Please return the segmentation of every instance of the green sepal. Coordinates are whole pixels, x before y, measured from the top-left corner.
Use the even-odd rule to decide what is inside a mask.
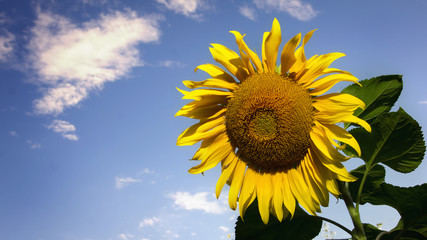
[[[236,240],[280,240],[284,239],[305,240],[312,239],[318,235],[322,226],[322,220],[313,216],[309,215],[297,205],[294,216],[291,220],[288,215],[288,217],[280,222],[271,214],[268,224],[264,224],[259,213],[257,200],[255,200],[248,208],[245,213],[244,222],[240,216],[236,223],[235,232]]]

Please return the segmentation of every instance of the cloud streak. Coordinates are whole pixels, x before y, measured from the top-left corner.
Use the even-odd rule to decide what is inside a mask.
[[[115,187],[118,189],[120,189],[124,187],[129,185],[129,184],[133,183],[142,182],[140,181],[142,180],[129,177],[123,178],[116,177],[115,180]]]
[[[16,37],[5,28],[1,26],[0,27],[0,62],[7,62],[12,53],[14,49],[13,45],[15,38]],[[9,20],[4,13],[0,13],[0,25],[2,25],[8,22]]]
[[[254,21],[256,20],[256,16],[255,9],[250,7],[246,5],[239,7],[239,12],[244,16],[250,19],[250,20]]]
[[[264,10],[268,12],[271,11],[275,11],[286,12],[296,19],[303,21],[307,21],[317,16],[318,12],[313,8],[311,4],[302,2],[301,0],[252,0],[258,9]]]
[[[160,37],[160,31],[158,25],[161,18],[157,16],[150,16],[140,17],[133,11],[116,12],[102,15],[97,19],[77,25],[73,23],[68,19],[60,15],[39,11],[34,26],[31,30],[31,38],[28,48],[30,53],[29,62],[38,75],[35,81],[41,88],[43,96],[34,101],[34,113],[56,115],[62,113],[64,109],[78,105],[83,100],[87,98],[92,91],[102,89],[106,82],[114,82],[127,74],[132,67],[144,65],[139,57],[139,52],[136,47],[140,43],[148,43],[158,41]]]
[[[201,18],[201,15],[197,12],[202,9],[206,9],[207,7],[205,3],[201,0],[155,0],[159,3],[163,5],[168,9],[173,11],[178,14],[184,15],[184,16],[192,18],[199,19]]]

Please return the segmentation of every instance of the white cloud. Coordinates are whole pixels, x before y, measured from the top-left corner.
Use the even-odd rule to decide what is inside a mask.
[[[229,232],[230,229],[227,227],[223,226],[219,226],[219,229],[224,232]]]
[[[134,235],[127,233],[122,233],[118,235],[118,238],[124,240],[129,240],[134,238]]]
[[[417,102],[420,104],[427,104],[427,101],[419,101],[421,102]]]
[[[118,189],[120,189],[132,183],[133,183],[142,182],[140,181],[142,180],[129,177],[123,178],[116,177],[115,180],[115,187]]]
[[[239,12],[244,16],[250,19],[251,20],[255,21],[256,20],[256,16],[255,9],[245,5],[246,6],[242,6],[239,8]]]
[[[101,15],[99,19],[93,20],[77,25],[62,16],[46,12],[38,12],[35,25],[31,30],[31,38],[28,48],[30,52],[29,62],[31,66],[37,73],[38,77],[35,81],[41,88],[44,96],[34,101],[36,114],[51,114],[56,115],[61,113],[67,108],[75,106],[88,96],[90,92],[101,89],[106,82],[113,82],[126,75],[132,67],[144,65],[140,59],[137,44],[159,41],[160,31],[158,27],[158,22],[162,18],[153,15],[142,17],[137,16],[136,12],[128,10],[123,12],[117,11],[113,13]]]
[[[283,11],[289,13],[293,17],[299,20],[303,21],[307,21],[317,16],[318,12],[308,3],[304,3],[300,0],[253,0],[253,1],[257,8],[262,9],[266,11],[276,11],[274,10]]]
[[[30,140],[27,140],[27,142],[30,146],[31,149],[36,149],[41,148],[41,144],[34,142]]]
[[[55,119],[52,122],[47,128],[52,130],[57,133],[59,133],[65,138],[73,141],[77,141],[78,140],[78,136],[74,133],[76,130],[75,126],[67,121]]]
[[[154,218],[147,218],[140,222],[139,221],[138,228],[142,228],[146,226],[152,226],[156,223],[160,221],[159,220],[157,217],[152,217]]]
[[[224,205],[220,205],[220,202],[215,199],[213,195],[210,195],[213,201],[208,201],[208,192],[200,192],[193,195],[187,192],[177,192],[169,194],[169,197],[173,199],[176,206],[187,210],[201,210],[207,212],[205,213],[221,214],[225,212],[226,208]]]
[[[201,15],[195,12],[203,8],[207,8],[206,4],[201,0],[155,0],[159,3],[163,4],[167,9],[172,10],[176,13],[181,14],[187,16],[185,17],[195,18],[197,19],[201,17]]]
[[[9,135],[14,137],[18,137],[19,136],[17,132],[13,130],[14,131],[9,131]]]

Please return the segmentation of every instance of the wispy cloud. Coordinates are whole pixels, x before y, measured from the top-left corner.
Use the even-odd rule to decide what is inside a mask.
[[[14,137],[18,137],[19,136],[17,132],[13,130],[11,131],[9,131],[9,135]]]
[[[152,226],[156,223],[160,221],[159,218],[155,217],[151,218],[147,218],[138,223],[138,228],[142,228],[146,226]]]
[[[52,130],[57,133],[59,133],[61,134],[63,138],[65,138],[69,140],[76,141],[78,140],[78,136],[74,133],[76,130],[75,126],[67,121],[55,119],[52,122],[47,128]]]
[[[201,14],[197,11],[199,11],[203,9],[207,9],[207,6],[203,0],[155,0],[159,3],[162,4],[167,8],[174,11],[175,13],[184,15],[184,16],[192,18],[199,19],[201,18]]]
[[[272,11],[279,11],[286,12],[296,19],[303,21],[307,21],[317,16],[318,12],[313,8],[311,4],[302,2],[301,0],[253,0],[253,1],[257,8],[267,11],[267,12]]]
[[[36,149],[41,148],[41,144],[34,142],[30,140],[27,140],[27,142],[29,145],[31,149]]]
[[[196,193],[192,195],[188,192],[177,192],[169,194],[169,197],[173,199],[176,207],[182,208],[186,210],[201,210],[207,212],[205,213],[221,214],[226,211],[226,207],[220,204],[221,202],[216,200],[213,195],[210,195],[206,192],[202,192]],[[207,197],[210,196],[211,202]]]
[[[255,21],[256,19],[256,14],[255,9],[246,5],[239,7],[239,12],[244,16],[250,19],[251,20]]]
[[[123,12],[117,11],[113,13],[101,15],[98,19],[93,20],[77,25],[65,17],[52,13],[38,11],[35,25],[31,30],[31,38],[28,48],[30,53],[29,60],[30,65],[38,73],[35,81],[41,88],[44,96],[34,101],[35,113],[57,115],[61,113],[67,108],[75,106],[88,96],[90,92],[101,89],[106,82],[113,82],[125,76],[132,67],[144,65],[140,59],[137,44],[154,42],[159,40],[160,34],[158,23],[161,18],[154,15],[139,17],[136,12],[128,10]]]
[[[1,12],[0,15],[0,62],[6,62],[9,58],[13,51],[14,50],[13,45],[15,38],[15,36],[11,33],[4,27],[2,25],[8,22],[9,20],[4,13]]]
[[[142,182],[140,181],[142,180],[136,178],[128,177],[122,178],[116,177],[115,180],[115,187],[118,189],[120,189],[132,183]]]
[[[229,232],[230,229],[227,227],[223,226],[219,226],[219,229],[224,232]]]
[[[135,236],[131,234],[127,233],[122,233],[117,236],[117,237],[122,240],[129,240],[134,238]]]
[[[427,104],[427,101],[419,101],[421,102],[417,102],[420,104]]]
[[[172,60],[167,60],[163,61],[160,61],[157,66],[160,67],[165,67],[169,68],[176,67],[183,67],[184,65],[184,64],[178,61]]]
[[[141,170],[138,175],[147,174],[153,174],[154,172],[155,171],[148,168],[145,168]]]

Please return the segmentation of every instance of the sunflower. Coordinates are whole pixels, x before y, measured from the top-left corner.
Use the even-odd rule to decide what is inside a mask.
[[[350,159],[339,152],[348,144],[360,155],[361,151],[356,139],[336,123],[350,123],[357,124],[370,131],[370,125],[352,114],[357,109],[366,107],[361,100],[351,95],[342,93],[324,94],[337,83],[343,81],[358,82],[357,78],[345,71],[328,67],[333,61],[343,56],[343,53],[330,53],[323,55],[316,55],[307,60],[303,49],[315,30],[311,31],[305,35],[300,46],[301,32],[285,44],[280,57],[281,65],[276,65],[281,37],[281,29],[278,20],[274,19],[271,30],[263,34],[262,49],[262,59],[247,46],[239,32],[230,31],[235,36],[240,55],[220,44],[212,44],[210,51],[215,61],[221,64],[226,70],[211,64],[204,64],[196,67],[195,71],[202,70],[209,74],[211,78],[198,82],[186,80],[182,82],[190,89],[199,88],[192,91],[178,90],[184,95],[183,99],[194,100],[181,108],[174,116],[183,116],[200,120],[186,130],[177,138],[177,146],[192,145],[201,141],[200,147],[191,160],[201,160],[200,164],[191,168],[189,172],[193,174],[203,173],[221,163],[222,172],[216,185],[216,195],[218,199],[225,182],[230,185],[228,201],[231,209],[235,210],[239,202],[240,217],[244,217],[245,210],[256,198],[263,223],[268,224],[270,212],[281,221],[289,215],[293,216],[297,202],[312,215],[320,211],[320,205],[327,206],[329,201],[329,192],[336,197],[340,194],[336,180],[347,182],[356,181],[355,177],[348,173],[342,162]]]

